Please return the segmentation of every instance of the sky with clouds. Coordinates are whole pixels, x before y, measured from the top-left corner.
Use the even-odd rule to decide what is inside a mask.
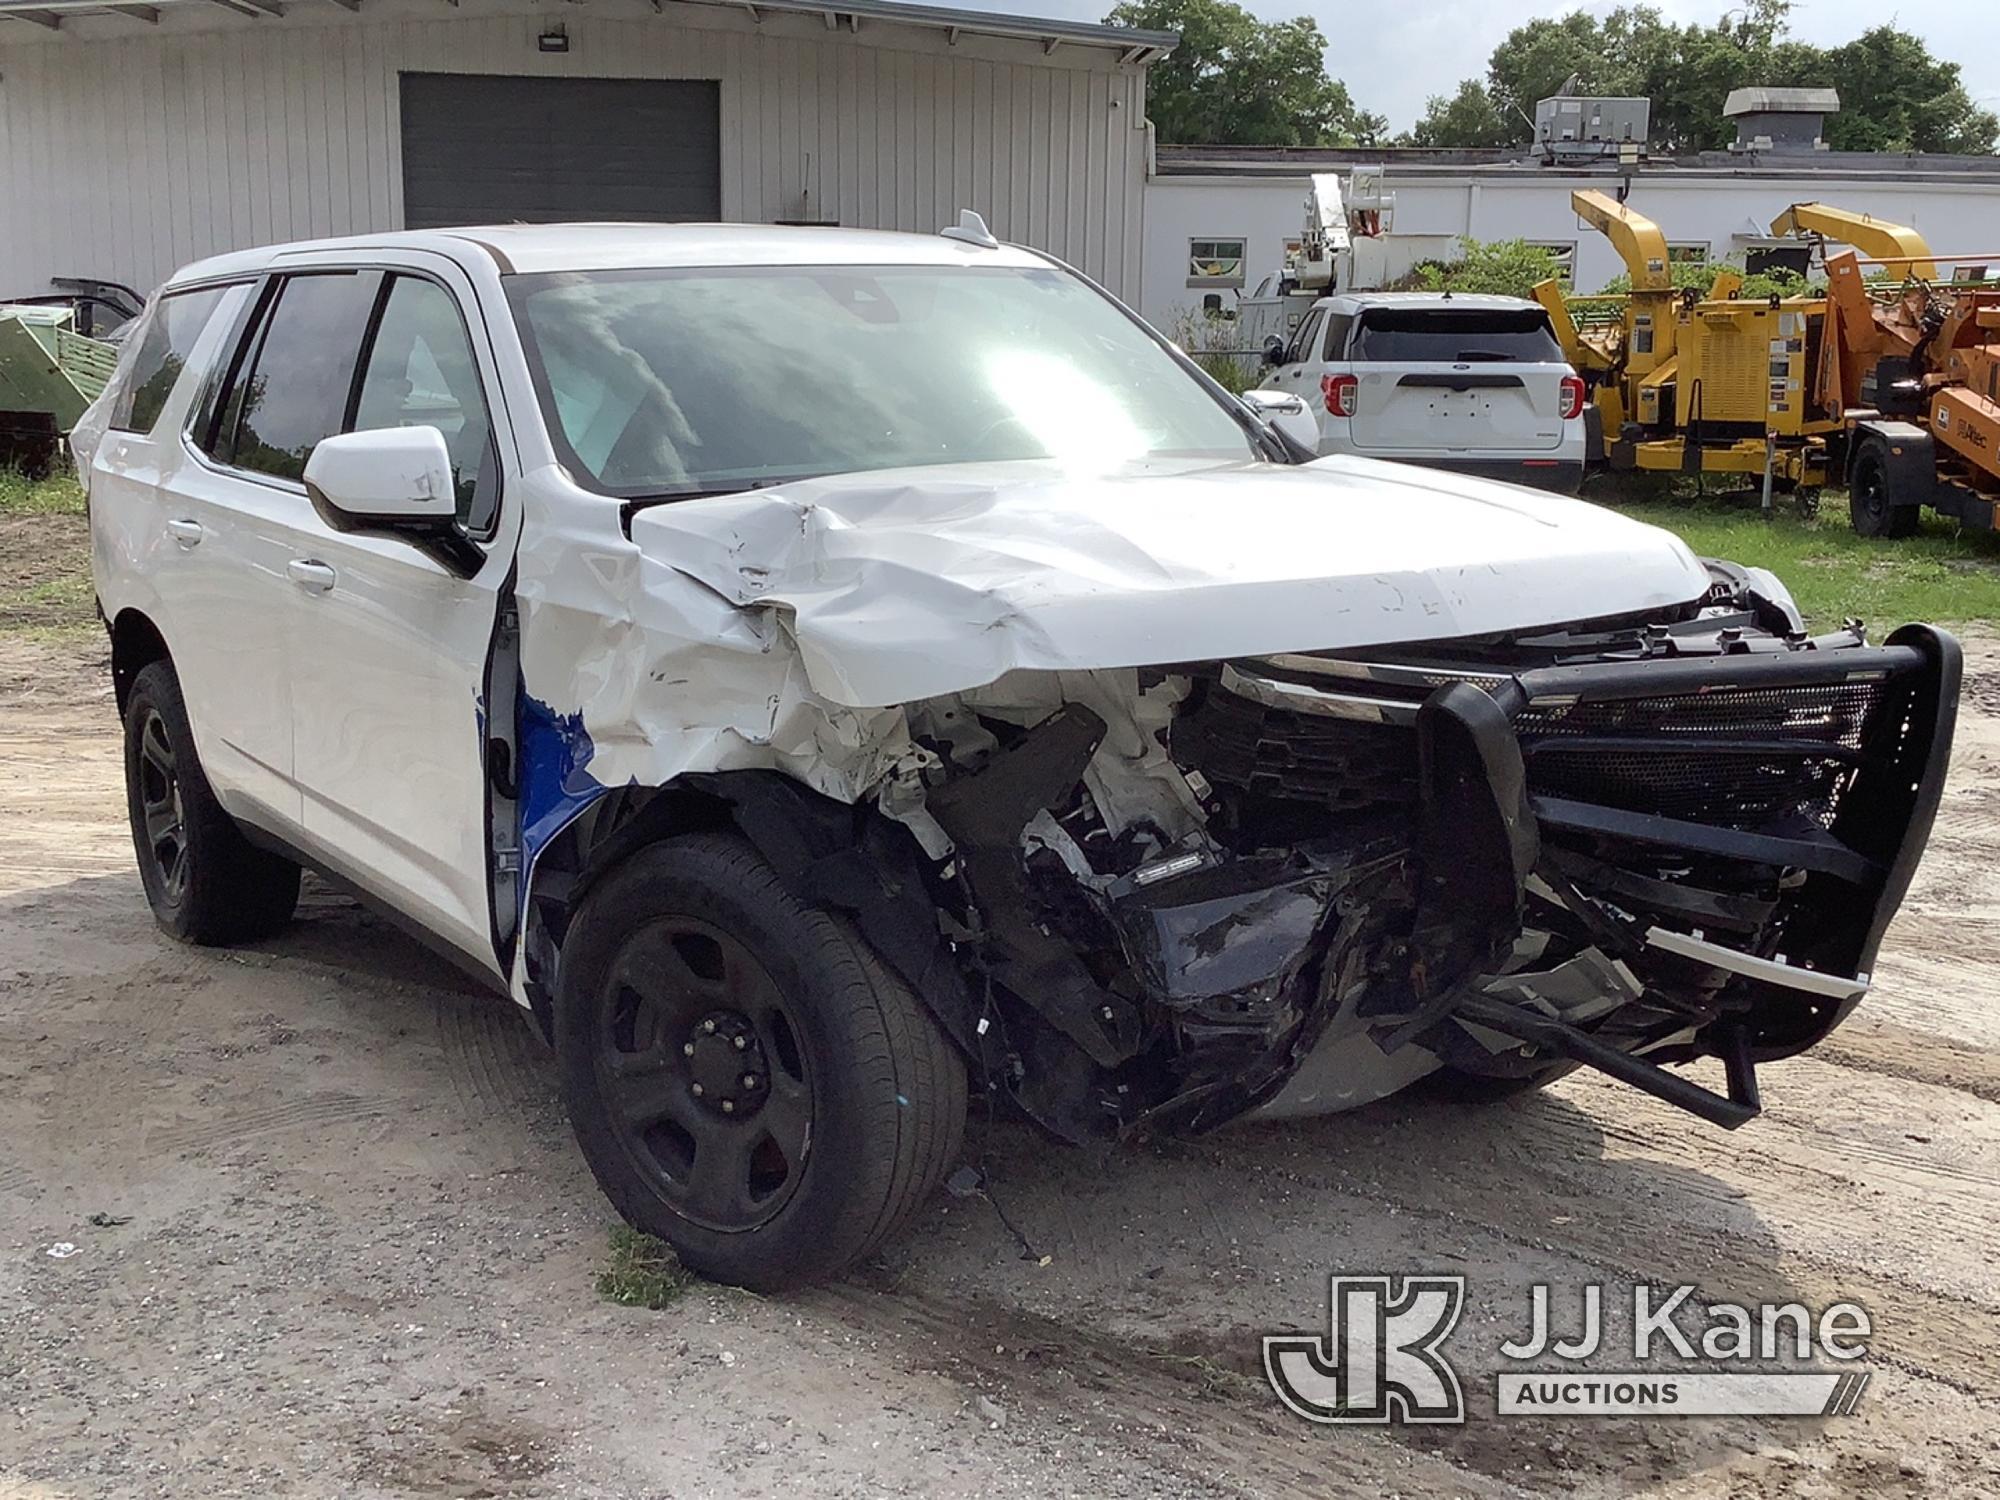
[[[1329,40],[1328,69],[1344,81],[1360,106],[1388,117],[1392,131],[1406,129],[1422,112],[1429,95],[1452,92],[1461,78],[1484,75],[1487,56],[1514,26],[1533,17],[1584,9],[1600,15],[1614,7],[1614,1],[1540,3],[1536,0],[1394,0],[1391,4],[1358,5],[1349,0],[1238,0],[1259,17],[1278,20],[1302,13],[1313,15]],[[2000,109],[2000,52],[1991,26],[1972,19],[1991,0],[1939,0],[1899,12],[1872,0],[1796,0],[1789,23],[1793,34],[1821,46],[1837,45],[1888,19],[1924,38],[1934,55],[1959,64],[1966,89],[1988,109]],[[1075,20],[1099,20],[1116,0],[944,0],[967,7]],[[1665,15],[1676,22],[1712,22],[1730,7],[1731,0],[1650,0]]]

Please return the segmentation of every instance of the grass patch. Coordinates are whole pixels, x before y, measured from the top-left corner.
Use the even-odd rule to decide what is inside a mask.
[[[1586,496],[1680,535],[1697,554],[1770,569],[1787,584],[1813,628],[1832,628],[1850,616],[1868,622],[1873,639],[1910,620],[1955,624],[2000,622],[2000,535],[1961,533],[1949,521],[1927,514],[1917,535],[1898,540],[1869,540],[1851,530],[1845,497],[1828,493],[1817,516],[1803,520],[1783,500],[1768,518],[1752,505],[1747,509],[1715,501],[1648,500],[1621,504],[1608,486]]]
[[[40,639],[75,639],[95,632],[95,592],[90,574],[89,536],[82,491],[67,472],[36,480],[9,469],[0,469],[0,633]]]
[[[616,1304],[659,1310],[671,1305],[699,1280],[681,1264],[672,1248],[662,1241],[623,1224],[613,1229],[610,1236],[610,1264],[596,1278],[596,1290],[601,1297]]]
[[[61,472],[42,479],[32,479],[14,469],[0,467],[0,515],[15,516],[60,515],[82,516],[86,511],[83,491],[71,474]]]

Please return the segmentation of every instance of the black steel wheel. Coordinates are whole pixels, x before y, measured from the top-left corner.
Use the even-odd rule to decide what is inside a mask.
[[[628,1221],[668,1242],[701,1275],[762,1290],[780,1290],[833,1276],[874,1249],[908,1219],[957,1158],[966,1113],[964,1063],[924,1007],[844,920],[798,900],[751,847],[731,835],[703,834],[663,841],[636,851],[592,886],[564,937],[557,988],[556,1037],[565,1099],[580,1146],[604,1192]]]
[[[125,704],[125,763],[129,813],[136,858],[148,901],[161,928],[179,940],[199,944],[221,944],[265,937],[288,923],[296,904],[301,873],[297,864],[252,845],[216,799],[200,763],[178,680],[171,665],[163,660],[145,667],[135,679]]]
[[[737,938],[698,918],[668,914],[625,936],[607,980],[614,991],[597,1013],[596,1081],[618,1141],[642,1170],[656,1177],[662,1196],[692,1224],[720,1233],[756,1230],[779,1213],[797,1187],[811,1146],[813,1085],[795,1009],[764,967]]]
[[[1850,523],[1856,534],[1872,538],[1903,538],[1915,533],[1918,521],[1917,507],[1894,505],[1890,492],[1888,459],[1878,438],[1862,440],[1855,452],[1850,465]]]

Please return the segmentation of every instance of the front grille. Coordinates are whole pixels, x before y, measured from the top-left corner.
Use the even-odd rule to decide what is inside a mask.
[[[1748,831],[1799,816],[1829,827],[1869,731],[1891,687],[1878,680],[1593,701],[1557,707],[1529,707],[1514,720],[1535,793]]]
[[[1758,830],[1806,819],[1828,827],[1888,699],[1903,690],[1885,679],[1687,692],[1523,708],[1514,719],[1532,793],[1739,830]],[[1308,802],[1337,811],[1414,804],[1418,771],[1415,733],[1406,725],[1376,724],[1268,707],[1211,683],[1172,727],[1172,749],[1177,762],[1216,783],[1260,796]]]
[[[1889,685],[1881,680],[1727,690],[1662,696],[1612,699],[1524,709],[1515,718],[1516,733],[1525,741],[1542,735],[1699,737],[1828,744],[1858,751],[1866,727]]]

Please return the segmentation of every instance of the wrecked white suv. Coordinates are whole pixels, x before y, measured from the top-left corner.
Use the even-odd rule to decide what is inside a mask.
[[[1305,450],[1078,275],[969,226],[945,237],[757,227],[515,227],[415,233],[259,250],[194,264],[159,293],[75,441],[126,743],[131,821],[148,898],[167,932],[203,944],[268,935],[292,914],[302,865],[344,884],[529,1008],[554,1044],[578,1139],[611,1201],[707,1275],[765,1288],[832,1274],[883,1241],[956,1161],[970,1084],[1069,1141],[1340,1110],[1433,1075],[1464,1094],[1533,1086],[1585,1063],[1727,1127],[1757,1112],[1754,1065],[1812,1046],[1854,1007],[1933,820],[1956,707],[1959,651],[1930,627],[1810,636],[1775,579],[1695,557],[1674,537],[1604,510],[1503,485]],[[1724,1092],[1667,1068],[1719,1056]]]

